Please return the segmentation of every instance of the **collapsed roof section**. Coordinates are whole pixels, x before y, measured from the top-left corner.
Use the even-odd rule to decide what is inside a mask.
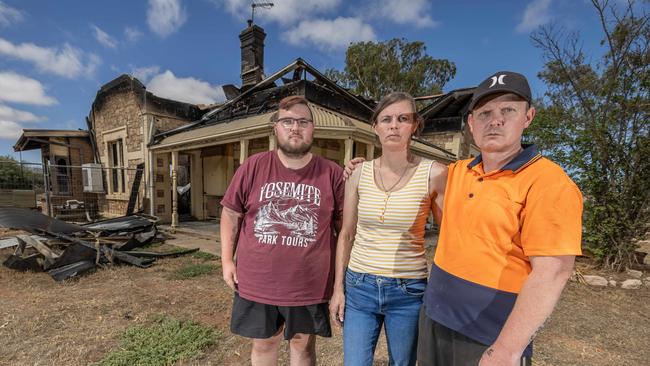
[[[366,122],[371,115],[374,102],[362,98],[351,93],[328,78],[299,57],[293,62],[277,72],[242,92],[230,90],[228,95],[233,98],[204,114],[202,118],[187,125],[155,135],[151,145],[155,145],[170,136],[202,127],[243,118],[252,115],[257,115],[276,111],[279,100],[286,96],[298,94],[303,95],[310,101],[343,114]],[[230,85],[230,89],[237,89]]]
[[[467,113],[468,105],[473,95],[475,88],[458,89],[436,97],[432,102],[422,109],[419,112],[425,122],[423,133],[450,131],[462,131],[464,124],[464,120]]]

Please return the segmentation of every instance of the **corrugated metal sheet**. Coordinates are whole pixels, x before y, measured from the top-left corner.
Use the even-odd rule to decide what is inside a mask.
[[[356,124],[360,124],[364,122],[362,122],[333,111],[326,109],[314,104],[310,103],[310,107],[314,116],[315,127],[317,128],[321,127],[330,128],[351,128],[356,127]]]
[[[35,228],[62,233],[71,233],[83,231],[83,227],[52,218],[34,210],[22,208],[0,208],[0,227],[25,230],[36,234]]]

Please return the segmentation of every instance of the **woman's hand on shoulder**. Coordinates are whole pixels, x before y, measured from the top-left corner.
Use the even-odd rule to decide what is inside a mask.
[[[362,157],[357,157],[352,159],[345,164],[344,169],[343,175],[344,179],[345,180],[349,179],[353,172],[362,166],[360,165],[366,160]]]

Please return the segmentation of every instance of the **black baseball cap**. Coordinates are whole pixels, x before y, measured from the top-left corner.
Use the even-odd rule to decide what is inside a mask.
[[[530,87],[526,78],[524,75],[510,71],[500,71],[495,73],[483,81],[475,90],[468,110],[472,111],[477,103],[483,98],[489,95],[497,93],[513,93],[518,95],[530,103],[532,99]]]

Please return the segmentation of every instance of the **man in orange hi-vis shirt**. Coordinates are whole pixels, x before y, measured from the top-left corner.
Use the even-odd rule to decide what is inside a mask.
[[[493,74],[478,86],[469,107],[468,125],[481,154],[474,159],[462,160],[450,165],[445,195],[440,235],[420,317],[418,353],[419,365],[453,366],[458,365],[531,365],[532,339],[552,312],[573,269],[575,256],[581,254],[581,233],[582,197],[578,188],[560,167],[540,155],[534,145],[522,146],[521,137],[524,130],[534,121],[535,109],[531,105],[531,92],[526,78],[520,74],[506,71]]]

